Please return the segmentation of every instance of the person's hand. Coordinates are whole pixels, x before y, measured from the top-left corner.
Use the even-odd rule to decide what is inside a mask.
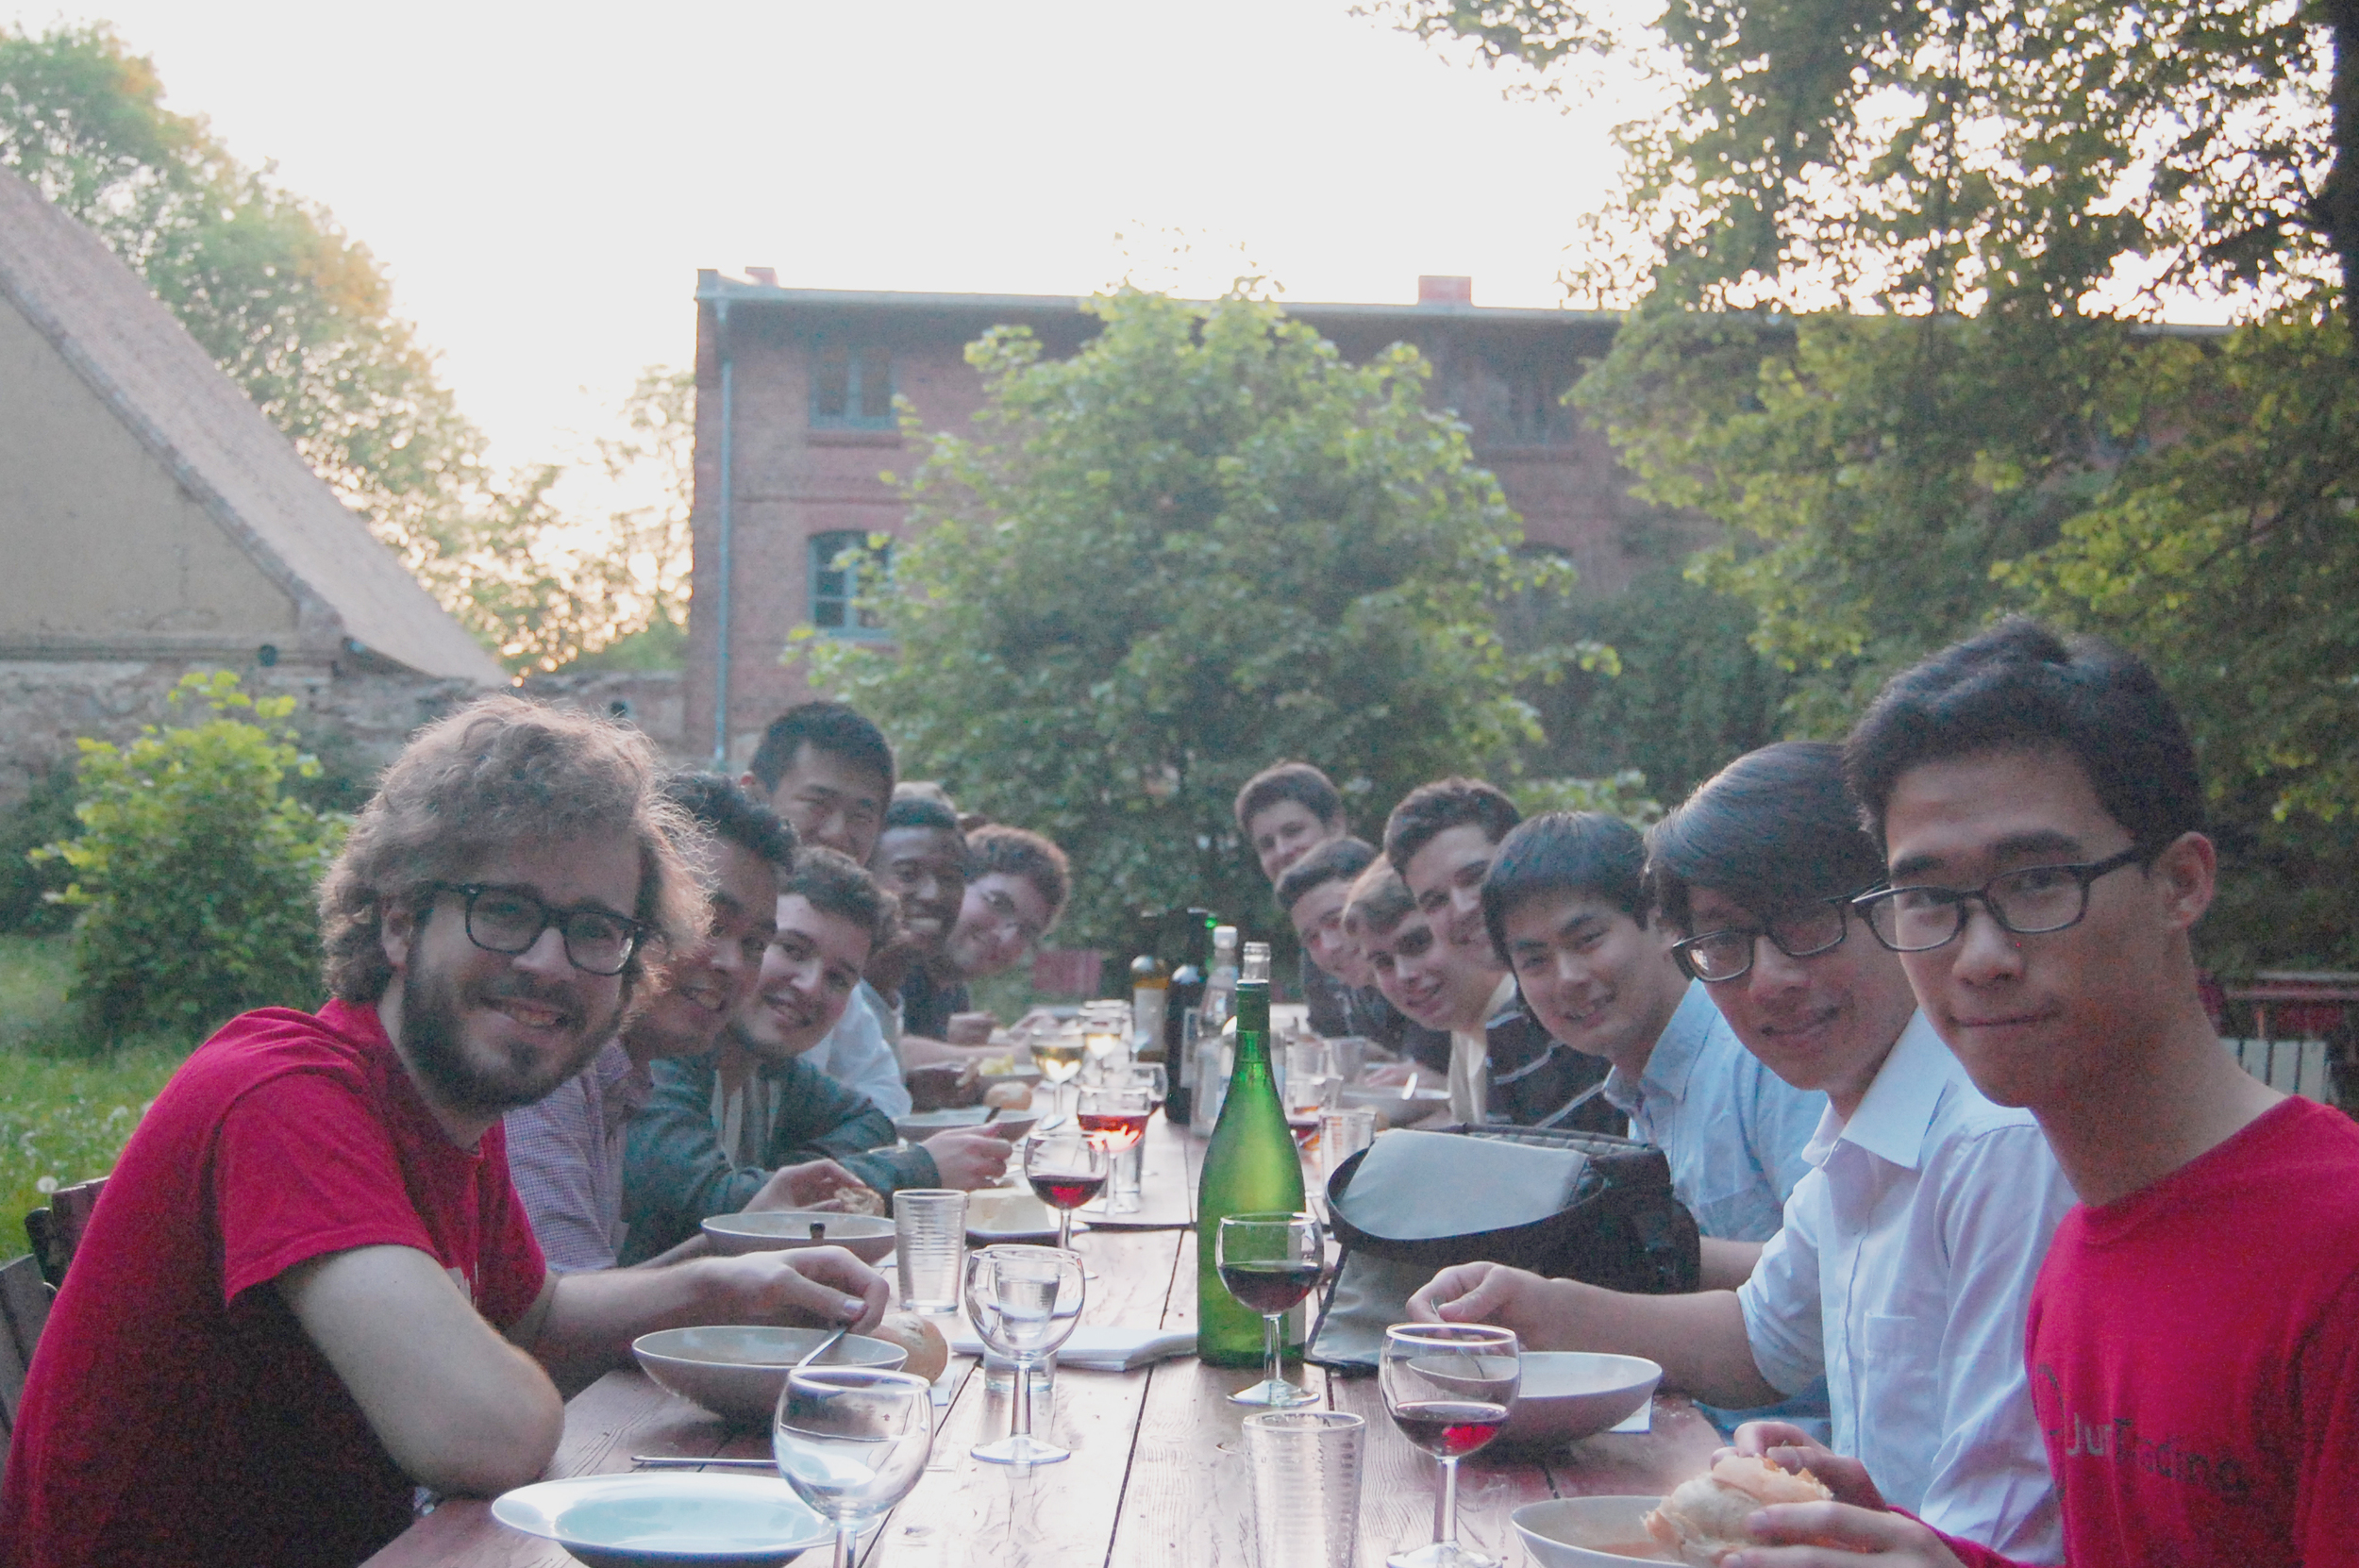
[[[1763,1545],[1745,1548],[1723,1559],[1721,1568],[1963,1568],[1961,1561],[1931,1528],[1906,1515],[1833,1502],[1772,1506],[1748,1516],[1746,1527]]]
[[[903,1076],[912,1095],[913,1110],[922,1111],[980,1104],[986,1088],[965,1063],[945,1062],[912,1068]]]
[[[1513,1328],[1530,1344],[1540,1337],[1541,1326],[1548,1315],[1545,1299],[1553,1283],[1532,1273],[1488,1261],[1458,1265],[1443,1270],[1410,1297],[1406,1308],[1412,1321],[1449,1323],[1486,1323]]]
[[[933,1158],[943,1188],[970,1191],[994,1183],[1004,1174],[1012,1149],[1006,1134],[984,1127],[953,1129],[937,1134],[918,1144]]]
[[[686,1265],[703,1269],[712,1280],[721,1321],[755,1324],[785,1323],[831,1326],[844,1323],[858,1332],[875,1326],[884,1315],[890,1295],[884,1279],[847,1251],[838,1247],[823,1246],[785,1251],[764,1251]]]
[[[1834,1494],[1837,1501],[1871,1510],[1887,1510],[1889,1506],[1859,1460],[1838,1454],[1819,1443],[1799,1426],[1779,1420],[1742,1423],[1734,1434],[1731,1447],[1715,1453],[1715,1460],[1727,1453],[1761,1458],[1787,1472],[1809,1471]]]
[[[945,1038],[948,1043],[963,1046],[987,1046],[997,1025],[996,1017],[989,1011],[975,1010],[954,1013],[947,1022]]]
[[[862,1186],[860,1178],[831,1159],[821,1159],[778,1169],[745,1206],[745,1210],[806,1210],[839,1211],[844,1207],[835,1195],[840,1188]]]

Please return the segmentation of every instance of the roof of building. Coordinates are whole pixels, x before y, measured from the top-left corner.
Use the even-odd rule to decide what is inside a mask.
[[[508,677],[493,656],[444,610],[313,470],[148,289],[95,235],[10,171],[0,168],[0,290],[256,564],[296,601],[304,624],[340,635],[356,652],[395,662],[424,674],[505,685]]]

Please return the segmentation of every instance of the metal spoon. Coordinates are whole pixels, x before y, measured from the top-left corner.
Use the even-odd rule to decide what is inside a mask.
[[[776,1473],[776,1461],[767,1459],[677,1456],[633,1455],[633,1466],[652,1468],[701,1468],[717,1467],[756,1469]]]
[[[794,1370],[801,1370],[811,1366],[845,1337],[849,1330],[849,1324],[839,1325],[836,1329],[799,1359],[795,1365]]]

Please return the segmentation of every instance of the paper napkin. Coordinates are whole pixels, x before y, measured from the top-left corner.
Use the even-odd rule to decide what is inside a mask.
[[[1105,1326],[1079,1326],[1057,1354],[1059,1365],[1088,1370],[1129,1371],[1166,1358],[1195,1353],[1196,1337],[1193,1331],[1161,1331]],[[948,1333],[949,1348],[957,1354],[980,1357],[985,1349],[971,1326],[962,1318]]]

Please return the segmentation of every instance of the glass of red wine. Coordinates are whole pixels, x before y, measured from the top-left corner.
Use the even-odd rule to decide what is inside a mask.
[[[1497,1560],[1461,1545],[1457,1538],[1457,1460],[1489,1444],[1504,1424],[1520,1384],[1520,1345],[1513,1331],[1486,1325],[1405,1324],[1388,1327],[1380,1360],[1380,1381],[1385,1404],[1397,1428],[1414,1445],[1441,1460],[1444,1476],[1436,1539],[1431,1544],[1388,1557],[1388,1568],[1497,1568]]]
[[[1143,1085],[1108,1081],[1080,1087],[1076,1121],[1085,1135],[1107,1149],[1113,1161],[1111,1183],[1098,1212],[1112,1214],[1136,1211],[1140,1207],[1138,1165],[1132,1156],[1145,1132],[1154,1106],[1150,1090]]]
[[[1267,1409],[1284,1409],[1313,1402],[1317,1396],[1305,1388],[1283,1380],[1280,1344],[1282,1317],[1308,1294],[1320,1278],[1324,1263],[1324,1236],[1317,1219],[1307,1213],[1264,1212],[1226,1216],[1220,1220],[1216,1242],[1216,1264],[1222,1282],[1233,1297],[1263,1317],[1265,1378],[1231,1396],[1231,1403]]]
[[[1107,1148],[1071,1123],[1061,1123],[1026,1141],[1023,1162],[1024,1175],[1037,1196],[1059,1212],[1059,1248],[1070,1250],[1072,1210],[1095,1197],[1104,1186],[1111,1171],[1111,1156]]]

